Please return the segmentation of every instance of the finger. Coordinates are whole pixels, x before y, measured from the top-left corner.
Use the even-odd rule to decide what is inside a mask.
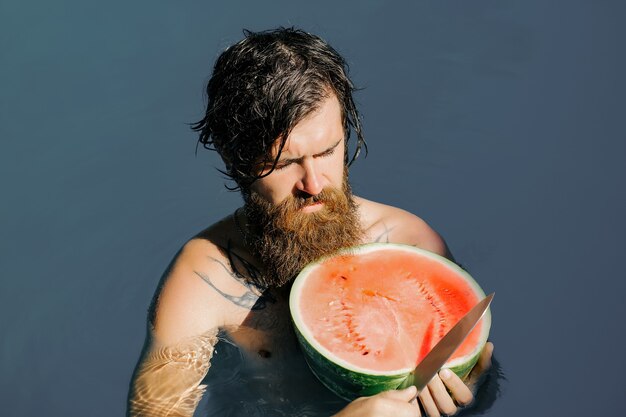
[[[473,389],[477,382],[487,369],[488,370],[491,366],[491,360],[494,347],[493,343],[487,342],[481,353],[478,361],[468,376],[466,384],[472,389]]]
[[[442,413],[448,415],[452,415],[457,412],[457,408],[452,398],[449,394],[444,384],[437,374],[428,384],[431,394],[438,409]]]
[[[484,349],[482,350],[485,351],[481,355],[479,359],[479,365],[484,369],[488,369],[491,365],[491,361],[493,353],[494,348],[494,344],[491,342],[487,342]]]
[[[429,417],[440,417],[439,411],[432,397],[428,386],[426,386],[420,392],[418,396],[426,415]]]
[[[409,402],[416,397],[417,393],[417,388],[414,386],[410,386],[406,388],[401,390],[392,390],[386,391],[378,395],[387,399],[405,402]]]
[[[487,342],[484,347],[482,351],[478,361],[475,367],[481,372],[487,369],[491,366],[491,360],[494,346],[492,342]]]
[[[472,392],[468,386],[453,372],[448,369],[444,369],[438,374],[445,385],[450,391],[454,400],[461,406],[466,406],[470,404],[473,400],[473,396]]]
[[[415,407],[416,416],[421,417],[421,412],[420,407],[417,396],[416,396],[410,401],[410,405],[414,407]]]
[[[416,400],[417,396],[417,388],[414,386],[410,386],[401,390],[391,390],[383,392],[370,398],[380,397],[376,401],[384,401],[381,403],[379,402],[376,407],[380,415],[392,415],[395,417],[421,417],[421,413]]]

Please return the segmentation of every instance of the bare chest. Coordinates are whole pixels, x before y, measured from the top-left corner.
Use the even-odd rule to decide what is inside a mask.
[[[251,359],[257,359],[264,362],[288,361],[291,357],[300,355],[296,337],[291,322],[288,300],[285,296],[269,297],[263,307],[249,311],[239,326],[233,326],[227,329],[227,333],[230,340]]]

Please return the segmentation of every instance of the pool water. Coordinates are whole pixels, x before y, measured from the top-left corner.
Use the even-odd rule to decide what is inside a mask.
[[[144,343],[148,307],[161,275],[182,245],[199,231],[232,212],[242,202],[238,195],[225,190],[217,154],[196,148],[197,138],[188,125],[200,119],[204,110],[203,90],[218,52],[242,37],[242,27],[254,30],[295,25],[323,36],[347,58],[354,80],[370,153],[351,167],[350,178],[355,194],[417,213],[444,237],[456,258],[488,292],[495,291],[491,337],[495,347],[495,366],[469,415],[527,416],[532,415],[621,415],[626,372],[623,295],[626,291],[623,269],[626,201],[626,145],[623,126],[626,62],[623,50],[625,5],[620,2],[546,1],[399,2],[392,7],[383,1],[253,2],[105,2],[62,0],[56,2],[5,0],[0,5],[0,399],[2,416],[123,416],[130,379]],[[222,336],[207,378],[208,389],[195,415],[325,415],[344,406],[314,379],[299,355],[276,366],[242,353]],[[228,387],[240,390],[238,395],[227,395]]]
[[[294,352],[285,360],[278,363],[269,361],[257,355],[250,355],[239,348],[223,334],[216,348],[209,372],[203,383],[207,385],[207,391],[196,412],[196,416],[317,416],[328,416],[337,412],[348,404],[322,385],[315,377],[308,367],[301,353],[294,346]],[[463,415],[476,415],[487,412],[502,391],[501,386],[507,382],[496,358],[493,367],[486,376],[474,404],[463,411]]]

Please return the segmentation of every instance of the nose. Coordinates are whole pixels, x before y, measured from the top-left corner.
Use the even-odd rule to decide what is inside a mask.
[[[302,164],[302,175],[296,186],[300,191],[304,191],[310,195],[315,195],[319,194],[322,190],[324,186],[323,178],[318,171],[313,160],[305,160]]]

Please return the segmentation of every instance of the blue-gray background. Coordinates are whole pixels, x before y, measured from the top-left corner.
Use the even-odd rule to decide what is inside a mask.
[[[163,2],[0,0],[0,368],[0,414],[8,416],[112,416],[124,413],[128,382],[144,339],[145,311],[161,273],[186,238],[233,210],[241,200],[224,189],[216,154],[201,149],[194,157],[196,137],[186,124],[201,117],[204,105],[203,90],[218,52],[242,37],[241,28],[257,30],[293,24],[322,36],[348,58],[355,83],[365,88],[357,94],[371,155],[358,161],[351,174],[357,194],[410,210],[424,218],[445,237],[457,259],[467,267],[487,291],[496,291],[492,335],[497,357],[507,378],[489,416],[618,415],[625,390],[624,320],[626,316],[624,258],[626,228],[624,103],[626,63],[623,2],[603,1],[403,1],[229,2],[189,1]]]

